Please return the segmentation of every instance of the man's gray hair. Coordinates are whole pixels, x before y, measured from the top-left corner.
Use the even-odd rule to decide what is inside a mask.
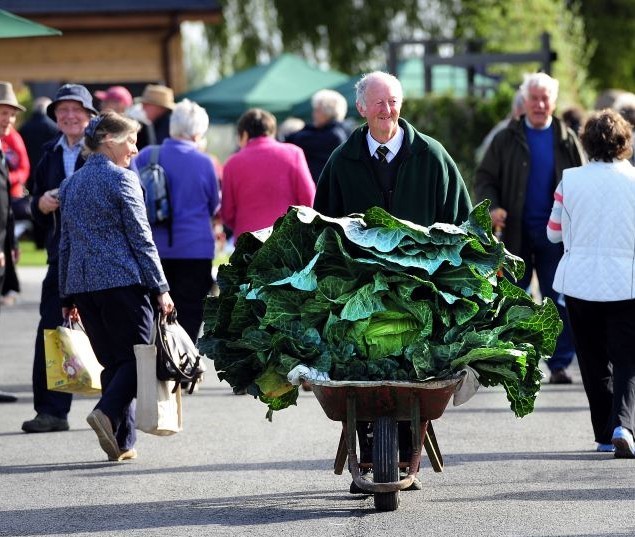
[[[313,96],[311,100],[312,108],[319,110],[332,120],[339,121],[343,121],[346,116],[348,107],[347,102],[343,95],[342,95],[336,91],[328,89],[318,90]]]
[[[207,112],[198,104],[187,99],[184,99],[175,105],[170,118],[169,132],[171,138],[192,139],[204,135],[209,126],[209,118]]]
[[[356,94],[356,102],[363,107],[366,108],[366,102],[365,98],[367,89],[371,82],[376,81],[384,81],[395,89],[396,89],[401,102],[403,99],[403,91],[401,83],[396,77],[388,73],[381,71],[375,71],[363,75],[361,79],[355,84]]]
[[[525,100],[529,99],[529,92],[530,88],[535,87],[545,89],[549,95],[550,100],[553,104],[557,99],[559,87],[559,82],[555,79],[545,73],[539,72],[537,73],[523,74],[524,80],[520,87],[520,90]]]
[[[46,110],[48,106],[52,101],[51,99],[45,96],[37,97],[33,102],[33,111],[46,115]]]

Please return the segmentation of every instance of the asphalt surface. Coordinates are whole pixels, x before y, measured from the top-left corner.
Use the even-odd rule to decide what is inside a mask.
[[[72,406],[69,432],[28,435],[20,431],[22,421],[33,417],[30,381],[40,282],[44,273],[39,269],[19,268],[24,290],[17,305],[0,311],[0,390],[17,393],[19,402],[0,405],[0,535],[261,536],[356,536],[360,535],[487,536],[635,536],[635,460],[617,460],[610,454],[595,453],[586,399],[575,366],[573,386],[543,386],[534,413],[522,419],[514,418],[501,389],[483,389],[463,407],[449,407],[434,426],[445,460],[445,472],[435,474],[425,460],[420,475],[425,490],[402,493],[399,510],[387,513],[375,512],[372,498],[349,495],[350,475],[334,476],[332,466],[341,426],[327,419],[312,393],[301,392],[298,406],[276,414],[272,423],[265,421],[265,406],[248,396],[234,396],[227,385],[219,383],[212,368],[199,392],[185,398],[185,431],[164,439],[139,432],[137,461],[108,463],[85,419],[97,400],[77,397]]]

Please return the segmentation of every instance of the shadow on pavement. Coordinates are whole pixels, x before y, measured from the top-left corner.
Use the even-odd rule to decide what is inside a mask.
[[[63,535],[114,532],[114,533],[155,528],[178,528],[188,526],[218,526],[223,527],[252,526],[318,519],[340,519],[347,520],[352,516],[357,517],[374,514],[374,509],[360,509],[358,498],[327,490],[310,492],[302,491],[291,491],[283,493],[210,499],[201,498],[181,501],[170,501],[72,506],[66,507],[3,511],[0,526],[0,535]],[[325,506],[325,502],[332,502],[333,507]],[[316,501],[314,507],[307,507],[312,501]]]
[[[635,494],[635,488],[589,488],[587,489],[561,489],[507,492],[481,496],[473,496],[462,498],[454,496],[451,498],[430,500],[435,503],[452,503],[457,502],[524,501],[574,502],[583,501],[626,501],[631,502]],[[611,532],[609,535],[620,535]],[[629,533],[630,537],[634,534]]]
[[[119,474],[130,476],[143,475],[192,473],[217,472],[236,472],[237,468],[236,462],[217,464],[190,466],[143,468],[139,464],[129,463],[118,463],[98,461],[83,462],[23,465],[0,466],[0,474],[35,474],[45,472],[61,472],[83,470],[90,471],[90,477],[115,476]],[[323,471],[327,468],[332,469],[333,461],[329,460],[283,461],[269,461],[248,463],[240,462],[240,472],[261,472],[265,470],[310,470]],[[113,470],[105,472],[97,472],[93,470],[102,468]]]
[[[512,452],[505,452],[473,453],[461,454],[453,453],[444,455],[444,460],[445,466],[474,462],[485,462],[518,461],[524,460],[535,461],[565,461],[586,460],[599,462],[609,460],[615,460],[612,453],[598,453],[594,451],[529,452],[514,451]]]

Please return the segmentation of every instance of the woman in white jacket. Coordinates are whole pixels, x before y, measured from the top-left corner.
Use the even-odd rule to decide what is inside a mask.
[[[604,110],[593,115],[586,123],[580,139],[591,162],[581,167],[566,169],[554,195],[555,199],[547,230],[551,242],[564,242],[564,254],[557,268],[553,288],[564,295],[574,337],[575,346],[584,386],[590,406],[592,424],[598,451],[614,451],[617,458],[635,458],[633,434],[635,423],[635,169],[627,160],[631,153],[631,127],[621,116],[612,110]]]

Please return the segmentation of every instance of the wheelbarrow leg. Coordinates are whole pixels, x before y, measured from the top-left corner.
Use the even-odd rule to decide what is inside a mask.
[[[337,475],[341,475],[343,471],[347,457],[347,444],[346,440],[347,422],[342,422],[342,430],[336,455],[334,463],[334,473]]]
[[[439,446],[437,442],[432,423],[428,421],[422,430],[423,440],[423,444],[429,459],[432,467],[435,472],[443,472],[443,468],[444,464],[442,455]]]

